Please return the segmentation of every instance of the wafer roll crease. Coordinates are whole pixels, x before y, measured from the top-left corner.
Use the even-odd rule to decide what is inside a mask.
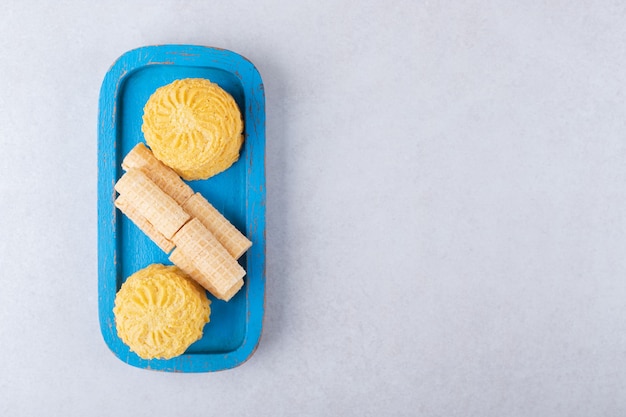
[[[189,198],[183,206],[184,210],[192,216],[196,218],[211,232],[230,254],[236,259],[240,258],[251,246],[252,242],[233,225],[199,193],[196,193]]]
[[[203,225],[198,219],[194,218],[186,224],[174,235],[172,239],[178,250],[200,274],[206,278],[215,289],[218,294],[226,294],[238,281],[244,277],[246,272],[210,232]]]
[[[171,197],[162,190],[140,170],[135,169],[131,169],[124,174],[118,181],[115,186],[115,190],[125,197],[143,216],[149,222],[162,234],[168,239],[171,239],[176,232],[190,219],[190,215],[184,211],[182,207]]]
[[[161,249],[166,253],[171,252],[174,248],[174,244],[155,228],[139,211],[125,195],[119,195],[113,204],[123,213],[147,236]]]
[[[128,153],[122,162],[122,168],[127,171],[133,169],[138,169],[142,171],[160,188],[177,202],[181,206],[194,194],[193,190],[181,179],[175,171],[158,160],[148,148],[143,143],[139,143]]]
[[[212,283],[209,277],[204,275],[194,266],[190,260],[186,258],[180,249],[174,249],[169,258],[170,261],[177,266],[193,279],[201,285],[215,297],[224,301],[229,301],[242,287],[244,283],[243,279],[239,280],[234,284],[225,292],[218,291]]]

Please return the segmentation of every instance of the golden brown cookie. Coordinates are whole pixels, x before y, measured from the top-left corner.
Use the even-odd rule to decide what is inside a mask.
[[[186,180],[206,179],[223,171],[237,161],[243,140],[243,123],[241,113],[233,97],[216,84],[206,79],[190,78],[175,81],[156,90],[149,99],[144,108],[142,131],[147,143],[157,158],[173,169]]]
[[[118,336],[138,355],[145,359],[161,358],[168,359],[183,354],[190,345],[201,338],[205,324],[209,322],[210,312],[210,302],[203,288],[175,266],[166,266],[159,264],[153,264],[135,273],[128,278],[116,295],[114,313]]]

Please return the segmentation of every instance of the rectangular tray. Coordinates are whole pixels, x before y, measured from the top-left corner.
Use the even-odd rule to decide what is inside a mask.
[[[98,156],[98,289],[100,327],[105,341],[114,354],[126,363],[137,367],[163,371],[186,372],[207,372],[227,369],[240,365],[252,355],[260,339],[264,312],[265,281],[265,108],[263,84],[259,73],[250,61],[233,52],[209,47],[186,45],[163,45],[144,47],[127,52],[116,61],[104,78],[99,99]],[[187,182],[193,189],[200,193],[253,242],[253,246],[239,261],[247,272],[242,290],[227,303],[211,296],[211,320],[205,327],[202,339],[191,345],[183,355],[167,360],[143,360],[130,350],[117,336],[113,311],[115,296],[125,279],[133,273],[153,263],[171,264],[165,254],[114,206],[114,184],[122,174],[121,160],[136,144],[144,141],[141,129],[143,108],[149,97],[157,88],[183,78],[206,78],[216,83],[233,96],[242,112],[244,120],[244,142],[239,160],[227,170],[209,179]]]

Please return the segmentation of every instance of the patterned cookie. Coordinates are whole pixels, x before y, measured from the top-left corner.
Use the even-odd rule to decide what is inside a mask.
[[[135,273],[128,278],[116,295],[114,311],[117,333],[124,343],[141,358],[148,359],[158,358],[167,359],[183,354],[190,345],[201,338],[205,324],[209,322],[210,312],[210,302],[203,288],[181,271],[178,267],[153,264]]]
[[[182,177],[187,180],[206,179],[225,170],[238,160],[243,140],[243,123],[241,113],[233,97],[216,84],[206,79],[189,78],[175,81],[156,90],[149,99],[144,108],[142,131],[146,141],[156,157],[174,170]]]

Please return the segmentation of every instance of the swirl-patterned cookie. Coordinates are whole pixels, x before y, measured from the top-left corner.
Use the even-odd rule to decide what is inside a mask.
[[[181,355],[194,342],[201,338],[205,324],[209,322],[210,310],[210,302],[203,288],[181,271],[178,267],[153,264],[135,273],[128,278],[116,295],[114,313],[118,336],[140,357],[146,359],[160,358],[167,359]]]
[[[241,113],[233,97],[216,84],[206,79],[190,78],[175,81],[156,90],[151,96],[144,107],[142,130],[147,143],[157,158],[173,169],[182,177],[187,180],[206,179],[225,170],[238,160],[241,146],[243,142],[243,123]]]

